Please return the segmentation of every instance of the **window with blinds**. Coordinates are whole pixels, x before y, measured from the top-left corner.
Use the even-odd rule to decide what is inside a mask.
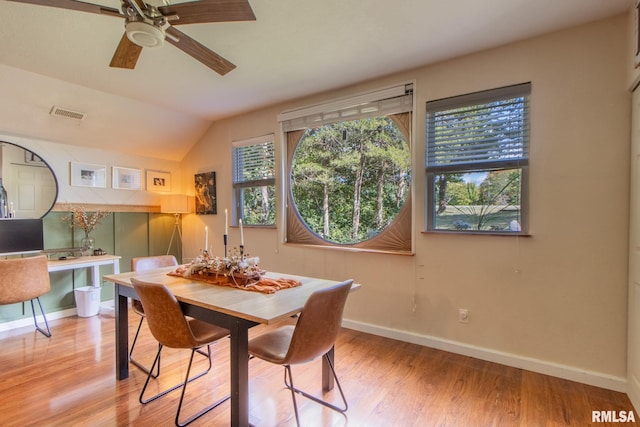
[[[529,100],[532,84],[526,83],[470,94],[427,102],[427,144],[426,148],[427,196],[427,229],[433,231],[509,233],[524,234],[527,230],[527,185],[529,153]]]
[[[235,219],[242,219],[244,225],[275,225],[275,165],[274,138],[272,134],[246,140],[233,142],[233,150],[232,157],[233,165],[232,172],[233,176],[232,180],[234,192]]]

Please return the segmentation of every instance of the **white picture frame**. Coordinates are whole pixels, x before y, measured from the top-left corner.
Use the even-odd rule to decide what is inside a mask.
[[[142,172],[140,169],[120,167],[113,166],[112,169],[112,188],[117,189],[135,190],[139,190],[142,188],[142,184],[141,180]]]
[[[146,190],[156,192],[171,192],[171,172],[152,170],[146,170]]]
[[[70,186],[101,188],[106,188],[106,166],[104,165],[83,163],[74,162],[70,162]]]

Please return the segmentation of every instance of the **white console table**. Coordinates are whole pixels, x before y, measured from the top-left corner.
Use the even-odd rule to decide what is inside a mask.
[[[71,257],[64,260],[48,260],[48,271],[53,272],[85,268],[91,268],[92,286],[99,287],[101,281],[99,267],[102,265],[112,265],[113,274],[117,274],[120,273],[120,268],[119,261],[122,257],[114,255],[101,255],[97,256]]]

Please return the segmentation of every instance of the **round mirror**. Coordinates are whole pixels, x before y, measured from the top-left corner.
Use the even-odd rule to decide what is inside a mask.
[[[56,201],[58,192],[58,184],[54,173],[50,166],[39,156],[35,153],[18,145],[0,140],[0,218],[42,218],[52,209]]]

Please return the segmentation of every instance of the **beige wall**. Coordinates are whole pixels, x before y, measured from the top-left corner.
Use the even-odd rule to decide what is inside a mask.
[[[205,225],[221,237],[213,252],[222,250],[223,209],[231,207],[231,141],[275,132],[277,144],[282,142],[276,115],[283,111],[398,83],[415,81],[414,180],[415,256],[400,256],[292,247],[281,242],[281,229],[249,229],[245,229],[246,251],[260,256],[265,269],[338,279],[353,278],[364,287],[350,297],[345,315],[349,326],[531,368],[578,378],[584,370],[590,377],[584,381],[623,388],[626,374],[626,313],[630,96],[628,90],[628,15],[610,19],[425,67],[341,90],[230,118],[217,122],[182,162],[183,182],[191,181],[194,173],[209,171],[217,172],[218,215],[185,217],[185,257],[196,255]],[[530,238],[424,234],[424,185],[425,101],[527,81],[531,81]],[[469,324],[458,323],[457,308],[469,309]],[[231,231],[231,242],[239,242],[236,229]]]

